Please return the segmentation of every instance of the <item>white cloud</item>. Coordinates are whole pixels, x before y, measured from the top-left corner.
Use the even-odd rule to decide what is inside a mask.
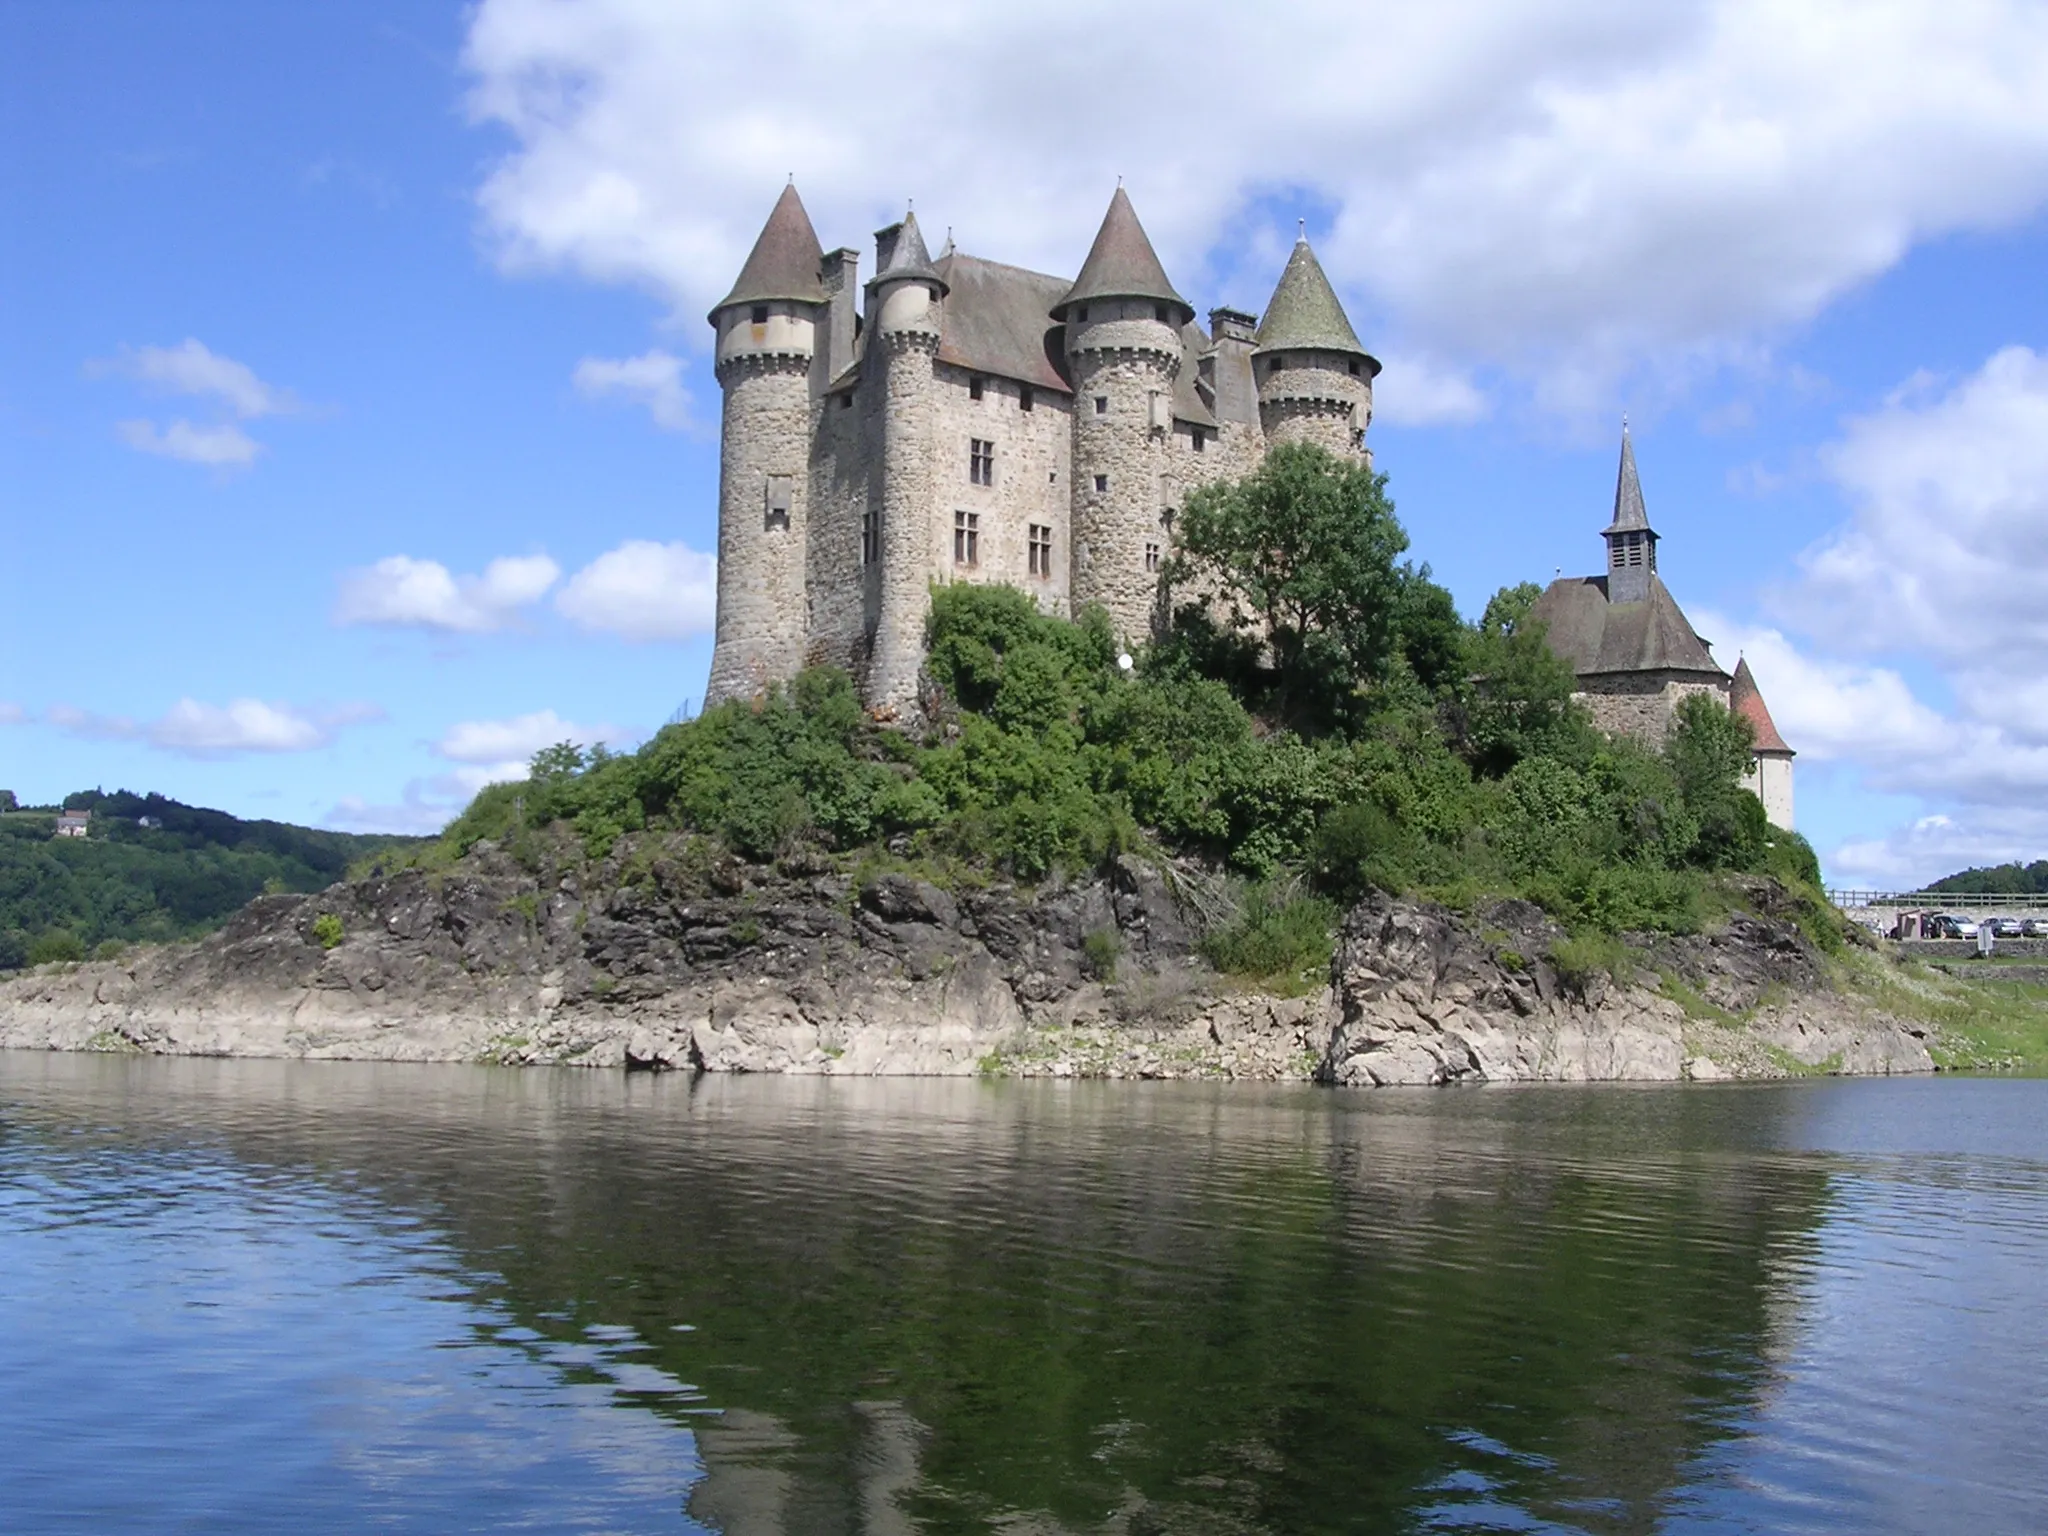
[[[116,430],[124,443],[140,451],[189,462],[224,468],[250,465],[263,449],[232,421],[212,426],[200,426],[179,418],[161,430],[149,420],[132,419],[118,422]]]
[[[183,697],[155,721],[139,722],[127,716],[97,714],[63,703],[46,710],[44,721],[65,733],[86,739],[133,741],[188,757],[215,758],[250,753],[295,753],[327,746],[341,727],[382,717],[374,706],[356,704],[314,713],[246,697],[215,705]]]
[[[524,777],[529,759],[540,749],[566,741],[587,747],[599,743],[614,747],[630,739],[631,733],[609,724],[582,725],[563,719],[550,709],[504,719],[467,721],[452,725],[432,750],[449,761],[487,769],[489,782]]]
[[[2048,11],[2020,0],[1935,5],[1844,0],[1684,0],[1644,7],[1599,0],[1297,0],[1281,25],[1247,27],[1228,0],[1063,1],[939,20],[890,5],[764,0],[749,6],[655,5],[643,0],[486,0],[474,10],[465,52],[473,117],[505,127],[515,145],[489,172],[478,197],[504,262],[653,288],[693,326],[733,277],[786,172],[794,171],[827,246],[861,239],[913,197],[933,233],[950,224],[967,250],[1052,271],[1075,271],[1120,172],[1182,289],[1256,308],[1267,295],[1296,210],[1334,214],[1319,249],[1371,345],[1505,367],[1565,399],[1621,368],[1743,355],[1944,232],[2012,226],[2048,201]],[[1229,69],[1207,90],[1172,40],[1228,38]]]
[[[264,382],[248,365],[215,353],[192,337],[173,347],[145,346],[126,350],[113,361],[96,366],[99,371],[117,372],[173,392],[213,399],[237,417],[247,419],[296,411],[300,406],[291,391]]]
[[[645,405],[656,424],[668,431],[687,431],[693,424],[690,412],[691,395],[681,386],[682,359],[661,349],[654,349],[637,356],[620,359],[585,357],[575,367],[572,381],[579,392],[589,398],[619,397]]]
[[[22,723],[26,718],[26,713],[20,705],[10,702],[0,701],[0,725],[8,725]]]
[[[716,558],[681,544],[634,540],[602,555],[574,575],[556,597],[556,607],[566,617],[585,628],[612,632],[634,641],[686,639],[711,632],[716,614]]]
[[[1382,358],[1385,371],[1373,394],[1374,419],[1400,425],[1422,426],[1471,423],[1485,418],[1492,408],[1485,394],[1466,373],[1445,367],[1422,355],[1390,354]]]
[[[1926,378],[1911,379],[1882,409],[1849,422],[1842,438],[1821,453],[1822,464],[1853,505],[1853,519],[1803,558],[1801,580],[1777,597],[1777,609],[1786,619],[1847,648],[1911,647],[1966,667],[1995,645],[2004,665],[2048,662],[2048,357],[2018,346],[2002,349],[1973,374],[1941,392]]]
[[[409,785],[406,798],[399,804],[377,804],[356,796],[345,796],[331,808],[323,819],[324,826],[344,831],[407,836],[428,836],[438,833],[463,808],[460,803],[430,800],[413,792],[415,786]]]
[[[439,562],[397,555],[343,574],[333,620],[338,624],[428,628],[463,633],[483,633],[502,629],[518,620],[521,610],[541,598],[560,577],[560,567],[546,555],[500,558],[490,562],[481,575],[455,575]]]

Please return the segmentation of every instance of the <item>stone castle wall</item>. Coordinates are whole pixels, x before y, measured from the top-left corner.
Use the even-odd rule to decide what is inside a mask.
[[[769,683],[792,675],[800,667],[806,642],[805,575],[809,427],[811,411],[807,353],[741,353],[719,364],[724,394],[721,440],[718,611],[707,702],[752,694]]]
[[[1298,441],[1314,443],[1343,458],[1361,454],[1361,435],[1369,425],[1372,401],[1371,378],[1360,360],[1337,352],[1293,351],[1280,358],[1256,359],[1262,428],[1270,442]]]
[[[1661,744],[1670,733],[1677,708],[1687,696],[1705,694],[1726,705],[1728,682],[1704,678],[1696,673],[1654,671],[1640,673],[1581,676],[1577,697],[1588,707],[1598,728],[1611,734],[1627,736],[1653,746]]]
[[[936,368],[932,484],[937,497],[927,571],[930,580],[1008,584],[1032,595],[1045,613],[1069,613],[1072,405],[1066,395],[939,363]],[[977,560],[972,566],[955,563],[955,512],[974,513],[978,519]],[[1049,573],[1035,576],[1030,569],[1029,530],[1033,524],[1052,530],[1052,564]],[[994,445],[993,484],[980,486],[971,479],[971,447],[975,438]],[[1032,409],[1024,411],[1020,401],[1025,388],[1031,389]],[[972,399],[972,383],[981,378],[982,399]]]
[[[874,641],[864,692],[869,707],[887,718],[908,718],[915,714],[922,666],[931,554],[937,520],[935,486],[938,389],[934,366],[939,334],[932,330],[906,329],[879,336],[871,346],[869,381],[879,387],[881,451],[874,460],[879,483],[870,485],[870,504],[880,510],[880,561]]]

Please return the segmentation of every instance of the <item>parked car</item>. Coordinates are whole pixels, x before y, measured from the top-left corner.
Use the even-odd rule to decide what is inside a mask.
[[[1978,926],[1976,922],[1955,914],[1934,914],[1924,920],[1930,937],[1940,939],[1973,939],[1977,936]]]
[[[2002,939],[2011,938],[2015,939],[2024,936],[2024,928],[2020,919],[2008,916],[1987,919],[1994,937]]]
[[[2029,918],[2024,920],[2021,925],[2023,937],[2037,938],[2048,937],[2048,918]]]

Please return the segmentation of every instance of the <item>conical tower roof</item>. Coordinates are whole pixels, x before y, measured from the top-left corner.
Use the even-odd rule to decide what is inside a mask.
[[[784,188],[731,290],[712,312],[712,317],[729,306],[778,300],[821,304],[827,301],[820,277],[823,252],[813,226],[792,182]]]
[[[943,292],[947,286],[932,262],[913,211],[907,213],[902,221],[877,232],[877,241],[887,252],[867,286],[873,288],[884,283],[913,278],[925,280],[936,285]]]
[[[1124,189],[1119,184],[1077,279],[1052,312],[1055,319],[1064,319],[1070,306],[1102,298],[1136,298],[1167,302],[1183,312],[1174,322],[1177,327],[1194,318],[1194,309],[1173,289]]]
[[[1613,518],[1605,533],[1650,530],[1631,440],[1624,421],[1619,472]]]
[[[1348,353],[1372,362],[1375,375],[1380,367],[1362,348],[1339,300],[1304,234],[1297,241],[1260,323],[1256,338],[1256,351],[1263,352],[1305,348]]]
[[[1753,728],[1755,751],[1796,755],[1779,734],[1745,659],[1739,658],[1730,686],[1729,707],[1732,712],[1747,719]]]

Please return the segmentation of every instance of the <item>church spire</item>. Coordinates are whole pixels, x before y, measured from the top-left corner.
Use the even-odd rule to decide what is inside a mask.
[[[1093,244],[1074,284],[1052,310],[1055,319],[1065,319],[1069,309],[1094,299],[1130,298],[1160,301],[1179,313],[1175,328],[1193,319],[1194,311],[1170,283],[1127,194],[1119,182]]]
[[[827,299],[820,276],[823,253],[817,235],[791,179],[778,198],[733,287],[712,313],[740,304],[756,304],[778,300],[822,305]]]
[[[1612,604],[1647,601],[1657,568],[1657,533],[1650,527],[1629,431],[1624,417],[1620,460],[1612,521],[1602,533],[1608,548],[1607,595]]]

